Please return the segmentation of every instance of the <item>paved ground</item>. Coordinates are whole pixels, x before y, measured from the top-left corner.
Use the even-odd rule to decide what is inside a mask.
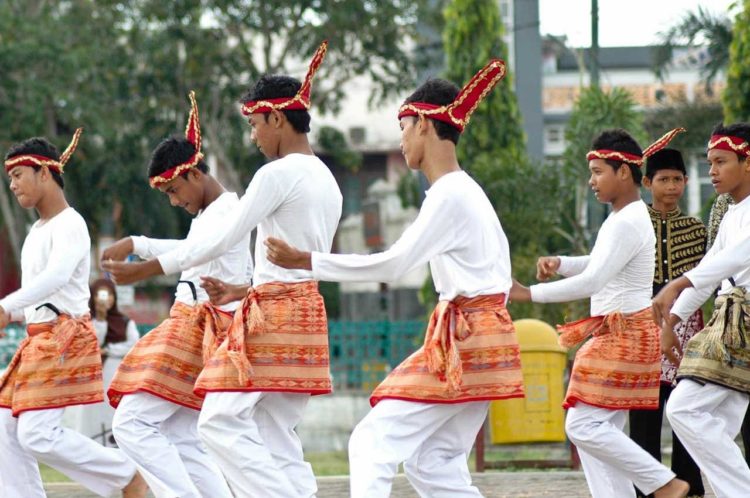
[[[490,472],[474,475],[474,483],[486,498],[541,498],[545,497],[566,498],[590,498],[582,472],[564,471],[530,472]],[[323,477],[318,479],[319,485],[318,498],[348,498],[348,479],[344,477]],[[78,486],[71,484],[50,484],[48,488],[48,498],[95,498],[96,495],[87,492]],[[391,498],[417,498],[404,477],[399,475],[393,489]],[[715,496],[709,493],[706,498]]]

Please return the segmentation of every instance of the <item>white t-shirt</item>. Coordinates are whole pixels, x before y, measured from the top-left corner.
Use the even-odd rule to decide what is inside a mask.
[[[260,167],[250,183],[237,208],[216,227],[218,231],[211,237],[194,238],[157,258],[166,274],[175,273],[206,262],[220,254],[249,234],[257,226],[257,239],[255,250],[255,269],[252,281],[255,286],[274,281],[292,283],[313,279],[310,270],[286,270],[267,261],[264,240],[271,236],[281,239],[303,251],[330,251],[342,208],[342,195],[332,174],[326,165],[314,155],[291,154]]]
[[[395,280],[419,266],[429,262],[434,283],[441,300],[451,300],[458,296],[472,297],[507,292],[512,284],[508,241],[495,212],[482,188],[463,170],[442,175],[429,189],[416,219],[389,250],[369,255],[351,255],[312,253],[313,274],[316,279],[335,281],[364,281],[387,282]]]
[[[736,286],[740,286],[750,290],[750,195],[738,203],[730,206],[722,219],[715,242],[699,264],[694,268],[683,275],[695,286],[683,291],[672,308],[671,313],[677,315],[681,320],[685,320],[707,300],[721,283],[719,294],[726,294],[731,290],[732,285],[727,278],[732,277]]]
[[[605,315],[613,312],[634,313],[650,306],[651,302],[656,240],[650,217],[645,203],[641,200],[628,204],[617,212],[611,213],[602,225],[590,255],[573,257],[560,256],[561,263],[558,273],[569,278],[552,282],[538,284],[530,286],[532,302],[546,303],[571,301],[591,297],[590,312],[591,316]]]
[[[22,310],[27,323],[38,323],[56,320],[56,314],[45,307],[38,310],[34,308],[44,303],[49,303],[58,308],[60,312],[76,317],[89,313],[90,239],[85,221],[72,207],[68,207],[49,220],[37,220],[32,226],[24,242],[21,255],[22,279],[22,288],[1,299],[0,306],[15,319],[20,319]]]
[[[239,199],[236,193],[225,192],[212,202],[193,219],[187,236],[185,240],[163,239],[153,239],[141,236],[132,237],[135,254],[146,259],[157,257],[173,251],[179,251],[181,247],[196,243],[215,240],[222,234],[223,225],[238,211]],[[198,302],[208,301],[208,295],[201,286],[200,276],[210,276],[232,284],[249,284],[252,278],[253,264],[250,254],[250,232],[247,232],[223,252],[218,253],[210,260],[185,269],[180,276],[180,281],[189,281],[194,284]],[[178,283],[175,293],[175,300],[190,305],[196,304],[189,284]],[[232,302],[219,307],[229,312],[235,310],[240,302]]]

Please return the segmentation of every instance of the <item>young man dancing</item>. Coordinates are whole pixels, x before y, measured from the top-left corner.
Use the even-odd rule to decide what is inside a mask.
[[[121,489],[125,498],[145,497],[146,487],[134,464],[119,449],[107,448],[77,432],[61,426],[64,407],[103,402],[101,354],[89,314],[90,239],[85,221],[67,202],[64,191],[63,169],[76,148],[82,129],[79,128],[63,155],[44,138],[33,138],[11,147],[5,158],[5,169],[10,178],[10,188],[23,208],[36,210],[40,218],[32,226],[24,242],[21,259],[23,287],[0,300],[0,331],[12,320],[26,320],[28,337],[22,341],[10,364],[0,379],[0,487],[3,498],[41,498],[46,497],[37,462],[42,462],[58,470],[100,496],[108,496]]]
[[[640,199],[641,167],[645,159],[666,145],[680,129],[673,130],[644,151],[626,131],[617,129],[603,132],[594,140],[592,150],[587,155],[591,175],[589,183],[597,199],[612,206],[612,212],[602,225],[590,255],[571,257],[543,257],[538,260],[538,280],[545,280],[557,273],[567,277],[559,281],[534,285],[528,288],[514,282],[511,300],[547,303],[591,298],[591,317],[558,327],[561,346],[572,347],[592,337],[577,351],[564,404],[567,409],[566,433],[578,449],[591,494],[595,498],[629,498],[635,496],[634,484],[646,494],[654,493],[656,498],[686,497],[689,486],[622,432],[630,409],[657,409],[659,400],[660,360],[659,333],[653,323],[650,305],[653,279],[656,241],[647,207]]]
[[[667,404],[666,412],[673,429],[707,477],[718,498],[750,496],[750,471],[735,440],[747,411],[750,391],[750,296],[747,290],[750,286],[750,123],[738,123],[727,126],[720,125],[715,128],[709,141],[707,154],[712,182],[718,194],[729,194],[734,202],[722,219],[716,239],[707,254],[698,266],[667,285],[653,300],[657,323],[662,324],[662,346],[664,353],[680,366],[677,373],[678,383]],[[715,300],[714,313],[706,327],[689,341],[680,360],[677,355],[682,352],[672,327],[686,319],[710,297],[720,283],[721,288]]]
[[[267,262],[263,244],[256,244],[253,286],[232,286],[225,300],[244,298],[224,341],[208,361],[196,384],[196,394],[206,395],[199,421],[199,433],[237,497],[289,498],[314,496],[318,488],[311,467],[304,461],[301,443],[295,432],[311,394],[328,394],[331,390],[326,313],[317,283],[309,271],[288,271]],[[252,128],[252,140],[270,161],[256,173],[234,213],[223,220],[216,236],[193,241],[152,261],[139,264],[117,264],[105,266],[118,278],[128,278],[129,273],[174,273],[214,258],[245,237],[256,227],[260,241],[269,236],[285,237],[310,250],[329,251],[341,215],[342,197],[333,175],[325,164],[315,156],[308,140],[311,79],[322,62],[327,46],[324,42],[314,56],[303,83],[288,76],[262,76],[242,99],[242,110]],[[206,279],[206,286],[223,284],[214,279]]]
[[[210,458],[198,436],[197,423],[203,400],[193,393],[194,386],[217,335],[223,337],[238,303],[229,303],[214,309],[200,285],[200,276],[208,275],[235,283],[246,282],[248,272],[243,270],[251,264],[248,235],[211,260],[185,269],[180,276],[169,318],[141,339],[123,360],[108,390],[110,402],[116,409],[112,431],[119,445],[136,463],[157,498],[183,497],[188,498],[212,497],[229,498],[231,493],[218,467]],[[123,260],[130,252],[145,258],[153,258],[196,240],[213,239],[218,235],[221,225],[238,207],[238,195],[228,191],[210,174],[203,158],[199,117],[195,94],[190,92],[191,108],[184,138],[167,138],[154,150],[148,170],[150,185],[168,196],[171,204],[183,208],[195,217],[185,240],[160,240],[137,236],[124,238],[103,252],[102,260]]]
[[[315,279],[334,281],[393,281],[428,261],[440,300],[430,319],[423,346],[393,370],[371,395],[372,409],[356,427],[349,442],[351,497],[360,498],[389,497],[393,479],[402,461],[409,480],[421,496],[436,498],[478,497],[482,494],[471,483],[467,459],[477,433],[486,417],[490,400],[524,396],[519,348],[511,319],[504,305],[511,285],[510,258],[507,238],[484,191],[459,165],[456,153],[458,139],[477,105],[505,75],[505,62],[492,59],[462,90],[446,80],[430,79],[406,99],[398,114],[401,131],[401,147],[408,167],[423,171],[431,186],[415,221],[388,251],[370,255],[341,255],[309,250],[288,239],[269,238],[266,242],[270,261],[286,268],[310,271]]]

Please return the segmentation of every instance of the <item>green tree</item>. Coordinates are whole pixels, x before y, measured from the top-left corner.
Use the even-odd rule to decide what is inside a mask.
[[[696,11],[686,13],[678,23],[659,35],[660,41],[654,52],[653,65],[654,71],[659,78],[663,79],[667,76],[676,48],[685,47],[693,48],[704,47],[707,57],[696,61],[700,67],[700,72],[707,89],[711,89],[711,84],[718,74],[727,67],[729,59],[729,46],[732,39],[732,22],[726,14],[713,14],[707,9],[699,6]]]
[[[632,96],[625,90],[618,88],[608,91],[595,87],[590,87],[582,90],[574,105],[570,119],[565,130],[566,147],[561,168],[565,188],[562,189],[562,196],[567,207],[561,214],[565,222],[557,231],[568,240],[572,253],[581,254],[588,253],[593,230],[597,229],[606,213],[605,207],[593,198],[587,183],[589,172],[585,157],[591,146],[592,141],[601,131],[611,128],[622,128],[630,132],[644,148],[646,135],[643,126],[643,116],[637,110]]]
[[[750,53],[750,0],[744,0],[740,2],[741,8],[735,19],[731,44],[729,48],[729,64],[727,74],[727,85],[722,97],[725,118],[727,122],[745,121],[750,120],[750,70],[747,63]]]
[[[164,137],[183,131],[188,110],[187,92],[196,89],[206,150],[221,178],[232,188],[240,191],[263,158],[251,152],[247,128],[235,105],[249,84],[264,72],[286,72],[302,78],[314,49],[325,37],[330,41],[328,57],[316,79],[314,97],[319,108],[336,110],[346,82],[356,76],[367,75],[376,83],[373,99],[379,99],[415,79],[409,52],[403,48],[411,38],[418,40],[417,19],[426,1],[322,0],[317,2],[229,0],[182,0],[174,3],[157,0],[62,0],[54,3],[41,0],[7,0],[0,3],[0,147],[32,136],[45,135],[63,148],[77,125],[87,130],[66,174],[68,197],[88,221],[94,238],[102,228],[116,236],[129,233],[144,233],[154,236],[178,236],[184,233],[190,217],[170,207],[165,198],[148,189],[145,169],[150,152]],[[22,240],[25,222],[32,216],[21,212],[3,189],[0,204],[3,219]]]
[[[530,162],[525,151],[525,139],[511,75],[508,74],[476,109],[469,124],[460,139],[458,149],[459,161],[481,184],[496,210],[510,243],[514,276],[525,283],[534,279],[536,258],[551,251],[559,241],[553,229],[559,217],[557,198],[558,176],[555,169],[539,167]],[[454,0],[449,2],[444,11],[445,26],[443,36],[446,59],[445,77],[459,85],[465,83],[492,58],[507,60],[507,48],[503,40],[503,27],[497,2],[493,0]],[[513,305],[512,311],[515,316],[538,316],[553,323],[561,321],[560,307],[531,305]]]

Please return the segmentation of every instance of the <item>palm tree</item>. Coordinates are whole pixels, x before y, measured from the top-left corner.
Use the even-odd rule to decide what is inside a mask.
[[[675,48],[688,47],[704,47],[696,61],[700,67],[700,74],[706,85],[706,91],[710,94],[710,86],[717,74],[728,66],[729,58],[729,47],[732,40],[732,21],[726,13],[718,14],[713,14],[703,7],[698,7],[697,11],[687,13],[680,22],[666,31],[659,34],[660,42],[654,53],[653,70],[658,78],[664,79],[669,71]]]

